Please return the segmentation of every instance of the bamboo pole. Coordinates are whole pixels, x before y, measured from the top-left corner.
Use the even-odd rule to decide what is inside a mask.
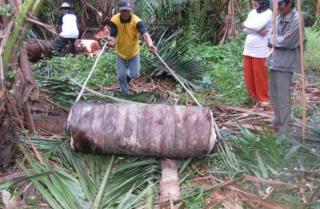
[[[271,51],[269,56],[273,53],[275,45],[276,37],[277,28],[277,24],[278,8],[278,1],[274,0],[273,3],[273,20],[272,18],[273,23],[272,28],[273,26],[273,34],[272,32],[273,38],[273,42]]]
[[[302,110],[303,114],[302,123],[302,138],[303,142],[305,140],[306,124],[306,105],[305,86],[305,77],[304,58],[304,37],[303,22],[301,8],[301,4],[302,4],[301,0],[299,0],[297,1],[298,5],[298,9],[299,27],[300,45],[300,53],[301,71],[301,76],[302,94]]]

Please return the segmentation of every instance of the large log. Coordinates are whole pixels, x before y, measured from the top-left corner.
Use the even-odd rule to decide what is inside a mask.
[[[208,108],[179,106],[157,105],[125,104],[96,104],[78,103],[73,106],[67,127],[72,136],[72,140],[71,144],[75,151],[87,153],[108,154],[120,154],[142,156],[154,156],[172,158],[180,158],[195,157],[207,154],[211,152],[216,141],[216,135],[213,117],[211,112]]]
[[[53,48],[52,43],[53,45],[52,41],[38,40],[32,39],[34,40],[29,40],[25,43],[25,47],[28,55],[29,60],[33,61],[37,61],[39,59],[43,57],[50,57],[52,54]]]

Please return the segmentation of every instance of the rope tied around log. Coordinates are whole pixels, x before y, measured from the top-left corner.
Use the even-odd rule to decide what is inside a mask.
[[[107,42],[106,42],[103,47],[101,51],[96,59],[94,64],[81,88],[81,90],[74,103],[74,104],[80,101],[81,98],[83,94],[86,89],[88,82],[92,76],[101,57],[107,46]],[[201,104],[187,87],[176,74],[175,71],[170,68],[166,62],[162,59],[158,53],[155,53],[156,56],[161,62],[169,71],[172,76],[178,81],[199,107],[203,107]],[[211,109],[210,112],[210,117],[211,115],[214,131],[212,131],[212,137],[214,137],[218,136],[218,139],[221,139],[222,137],[216,122],[214,119],[213,114]],[[71,122],[72,114],[72,110],[73,106],[72,105],[67,121],[67,129],[69,129],[69,125]],[[71,137],[71,145],[73,148],[73,143],[72,136]],[[214,145],[209,145],[212,146]]]

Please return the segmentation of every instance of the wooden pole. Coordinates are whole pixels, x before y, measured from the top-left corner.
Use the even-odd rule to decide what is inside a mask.
[[[317,5],[317,9],[316,16],[320,16],[320,0],[318,0]]]
[[[305,86],[305,77],[304,58],[304,37],[303,22],[301,8],[301,0],[299,0],[297,1],[298,5],[298,9],[299,25],[300,46],[300,53],[301,71],[301,76],[302,94],[302,110],[303,114],[302,123],[302,138],[303,142],[305,140],[306,124],[306,105]]]
[[[278,8],[278,1],[274,0],[273,3],[273,20],[272,18],[273,23],[272,27],[274,28],[272,28],[273,32],[273,42],[271,51],[269,56],[273,53],[274,49],[274,44],[276,40],[277,24]]]

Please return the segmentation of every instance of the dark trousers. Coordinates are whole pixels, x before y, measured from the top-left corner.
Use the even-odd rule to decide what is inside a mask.
[[[274,116],[275,116],[273,121],[274,125],[280,125],[282,130],[284,133],[288,131],[291,115],[291,89],[293,72],[285,72],[271,69],[269,74],[270,90],[270,97],[272,108],[274,112]]]
[[[69,43],[70,43],[71,53],[75,54],[75,43],[76,39],[74,38],[64,38],[60,36],[58,36],[55,40],[53,44],[54,53],[57,54],[61,53],[62,49]]]

